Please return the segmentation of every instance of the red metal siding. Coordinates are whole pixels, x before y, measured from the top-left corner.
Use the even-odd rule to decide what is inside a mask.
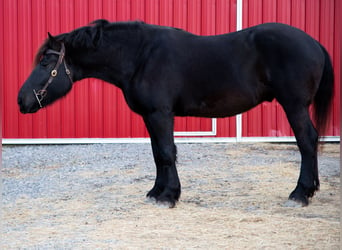
[[[334,28],[333,32],[334,36],[334,57],[333,62],[335,70],[335,80],[336,78],[335,85],[335,94],[333,110],[333,118],[332,122],[333,126],[333,130],[332,134],[340,136],[341,128],[340,120],[341,110],[341,54],[341,12],[342,10],[341,5],[341,1],[335,1],[334,20]]]
[[[85,0],[1,0],[3,38],[0,44],[2,53],[1,75],[2,85],[2,134],[4,138],[103,138],[148,137],[142,118],[130,111],[120,90],[112,85],[95,79],[87,79],[75,84],[72,91],[61,101],[32,115],[20,115],[16,102],[17,92],[31,71],[32,59],[37,49],[47,36],[48,31],[54,35],[74,29],[87,24],[95,19],[104,18],[114,21],[141,20],[149,23],[179,27],[199,35],[212,35],[235,31],[237,0]],[[335,69],[340,68],[338,31],[340,25],[337,21],[337,9],[333,0],[243,0],[243,26],[246,27],[263,22],[274,21],[288,23],[303,29],[321,41],[327,48],[333,57]],[[277,102],[269,104],[264,104],[243,115],[243,136],[285,136],[292,134],[283,111]],[[175,131],[212,131],[211,119],[193,118],[175,118]],[[235,118],[217,119],[217,137],[234,137],[236,133]],[[337,84],[331,125],[328,135],[339,135],[339,114],[340,86]],[[336,74],[336,83],[340,82],[340,70]]]
[[[266,22],[280,22],[289,24],[305,31],[323,44],[331,55],[334,64],[335,72],[335,80],[336,86],[331,123],[327,131],[326,135],[335,136],[340,136],[340,118],[340,61],[339,28],[340,22],[338,21],[337,10],[335,7],[337,0],[262,0],[243,0],[243,28]],[[246,137],[253,136],[294,136],[287,120],[286,115],[279,104],[275,101],[271,103],[263,103],[242,116],[243,124],[242,135]]]

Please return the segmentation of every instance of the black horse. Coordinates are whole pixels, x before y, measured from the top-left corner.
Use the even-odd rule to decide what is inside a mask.
[[[213,36],[198,36],[179,29],[146,24],[142,22],[129,22],[111,23],[105,20],[97,20],[90,25],[54,37],[49,34],[49,38],[43,43],[36,56],[35,67],[19,92],[18,101],[21,113],[32,113],[50,104],[70,91],[74,82],[85,78],[94,77],[112,83],[122,90],[127,103],[132,110],[142,116],[150,136],[156,168],[156,179],[153,187],[146,195],[158,202],[167,202],[172,208],[180,197],[181,187],[175,164],[176,158],[176,148],[173,135],[174,116],[219,117],[228,117],[244,112],[265,101],[271,101],[275,98],[282,106],[295,135],[302,159],[299,179],[296,188],[288,198],[308,206],[309,200],[319,188],[317,157],[318,136],[325,130],[332,101],[334,84],[332,64],[328,53],[318,42],[302,31],[288,25],[275,23],[264,24],[228,34]],[[310,118],[308,108],[313,103],[315,128]]]

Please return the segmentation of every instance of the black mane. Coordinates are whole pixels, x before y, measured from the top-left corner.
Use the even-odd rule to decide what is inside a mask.
[[[103,31],[109,29],[121,30],[136,29],[140,25],[145,23],[141,21],[127,22],[119,22],[111,23],[104,19],[100,19],[92,22],[87,26],[82,27],[74,30],[69,33],[65,33],[52,37],[56,40],[60,42],[64,42],[74,48],[79,48],[90,49],[95,48],[102,43],[103,39]],[[48,49],[51,49],[51,38],[47,38],[42,44],[38,50],[35,57],[33,64],[34,68],[39,62]]]

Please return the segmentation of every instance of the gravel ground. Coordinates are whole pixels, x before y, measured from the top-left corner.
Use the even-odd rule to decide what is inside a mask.
[[[178,169],[182,186],[182,197],[175,209],[165,209],[150,203],[144,197],[154,183],[155,171],[150,144],[104,144],[82,145],[16,146],[2,146],[2,175],[3,180],[2,209],[3,224],[2,249],[185,249],[223,249],[339,249],[339,195],[340,157],[339,144],[326,144],[319,158],[319,167],[321,180],[321,189],[306,208],[291,208],[284,206],[289,194],[295,186],[299,172],[300,156],[295,144],[241,143],[230,143],[226,144],[178,144]]]

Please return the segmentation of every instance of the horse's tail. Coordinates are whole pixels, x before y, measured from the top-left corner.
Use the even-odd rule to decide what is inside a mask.
[[[330,57],[328,53],[324,47],[320,44],[319,44],[325,56],[325,60],[322,77],[316,94],[314,98],[313,107],[313,116],[315,123],[316,129],[319,136],[323,135],[328,125],[329,120],[331,112],[333,96],[334,96],[334,74],[332,65]]]

